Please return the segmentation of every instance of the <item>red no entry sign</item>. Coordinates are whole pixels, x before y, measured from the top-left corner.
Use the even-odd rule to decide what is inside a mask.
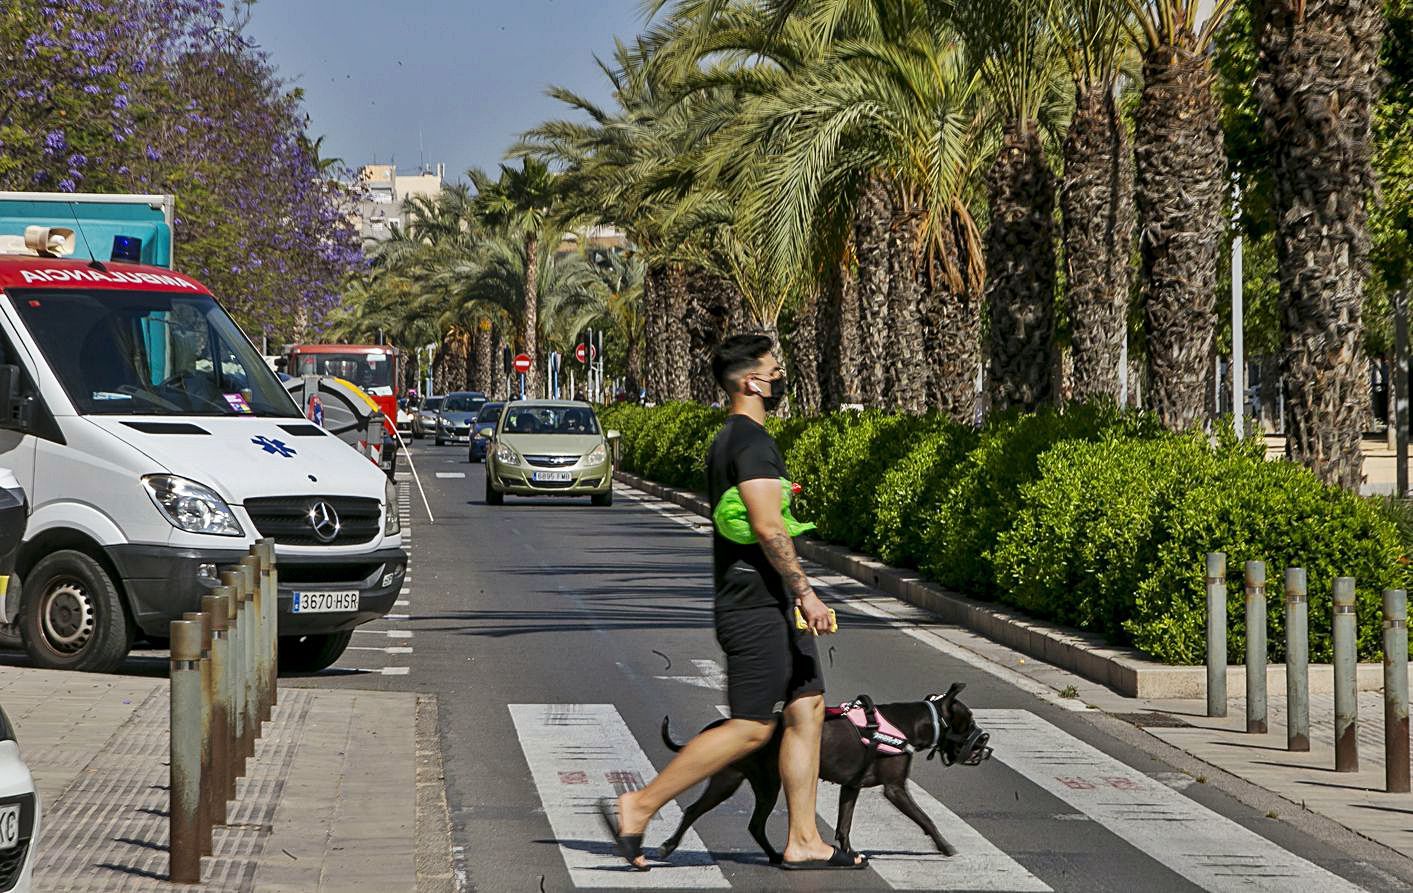
[[[517,354],[513,361],[513,367],[516,372],[524,374],[529,372],[532,366],[531,360],[529,356],[525,354]]]
[[[576,345],[575,357],[578,362],[582,364],[587,363],[591,354],[595,359],[597,356],[597,347],[591,348],[582,343]]]

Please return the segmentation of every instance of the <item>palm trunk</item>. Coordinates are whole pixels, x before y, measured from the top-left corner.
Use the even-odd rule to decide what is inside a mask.
[[[689,299],[686,270],[675,264],[668,267],[665,274],[662,310],[663,327],[664,399],[682,401],[693,399],[690,384],[690,343],[686,322],[689,306]]]
[[[488,395],[492,394],[494,389],[495,365],[497,359],[494,355],[494,340],[490,321],[482,320],[477,323],[475,334],[475,358],[474,389]]]
[[[686,275],[689,309],[684,324],[689,346],[689,387],[693,401],[706,404],[723,399],[711,372],[711,357],[715,348],[731,331],[731,321],[743,299],[734,283],[699,268],[692,268]]]
[[[817,307],[816,320],[817,328],[816,345],[818,359],[821,410],[828,411],[838,409],[843,403],[858,403],[858,385],[860,350],[858,279],[853,266],[853,247],[851,237],[844,247],[844,256],[829,269]]]
[[[644,278],[643,291],[644,334],[643,339],[643,379],[647,401],[660,403],[666,390],[664,370],[664,337],[661,304],[665,286],[664,266],[653,264],[647,267]]]
[[[858,370],[858,389],[860,401],[866,406],[877,407],[885,404],[887,358],[886,353],[889,266],[888,261],[889,238],[888,225],[892,217],[893,199],[889,183],[880,174],[871,174],[866,180],[858,202],[852,229],[857,259],[858,302],[860,311],[861,353]]]
[[[522,331],[523,351],[530,361],[530,369],[525,375],[525,392],[527,397],[534,398],[540,396],[540,378],[539,357],[537,348],[538,334],[538,291],[539,259],[538,255],[539,241],[538,236],[533,233],[525,237],[524,248],[526,254],[525,277],[525,294],[522,318]]]
[[[446,392],[463,388],[466,380],[467,360],[467,341],[463,333],[459,329],[452,332],[444,343],[444,354],[446,359],[442,366]]]
[[[989,356],[991,403],[995,411],[1017,406],[1030,410],[1053,400],[1054,370],[1055,239],[1054,224],[1055,179],[1047,161],[1038,130],[1032,122],[1007,124],[1000,151],[988,175],[991,216],[986,238],[986,298],[990,322]]]
[[[625,389],[630,401],[636,402],[642,389],[643,375],[643,357],[642,340],[640,335],[630,333],[627,340],[626,354]]]
[[[1371,112],[1376,96],[1379,52],[1384,22],[1381,3],[1374,0],[1274,0],[1266,5],[1258,93],[1265,119],[1274,136],[1275,219],[1283,342],[1282,369],[1286,382],[1287,455],[1327,482],[1357,491],[1363,477],[1360,442],[1365,410],[1366,365],[1361,356],[1362,306],[1369,243],[1366,200],[1376,186],[1371,163]]]
[[[983,260],[977,250],[981,241],[975,223],[964,207],[957,202],[950,213],[947,237],[942,240],[942,255],[934,259],[924,274],[923,318],[928,372],[927,385],[927,404],[963,425],[975,423],[977,405],[976,378],[981,362],[981,309],[985,283]]]
[[[1170,430],[1185,430],[1201,420],[1211,370],[1209,361],[1214,334],[1218,260],[1225,216],[1225,159],[1218,104],[1212,95],[1210,61],[1184,47],[1161,47],[1144,53],[1144,85],[1135,120],[1136,200],[1140,225],[1141,282],[1147,332],[1148,386],[1146,401]]]
[[[1073,399],[1100,397],[1117,402],[1120,395],[1120,366],[1128,303],[1132,284],[1130,260],[1135,226],[1133,167],[1128,137],[1113,97],[1111,83],[1076,90],[1076,109],[1064,145],[1064,173],[1061,190],[1067,304],[1070,318]]]
[[[916,414],[925,410],[927,372],[924,350],[923,327],[920,312],[923,291],[919,273],[920,257],[922,249],[922,218],[920,212],[899,210],[890,224],[888,299],[887,311],[889,360],[886,366],[888,389],[886,405],[893,409]]]
[[[819,322],[817,318],[822,301],[818,291],[812,291],[796,316],[795,325],[788,343],[786,364],[790,371],[795,411],[806,415],[818,413],[821,405],[821,360],[818,342]]]

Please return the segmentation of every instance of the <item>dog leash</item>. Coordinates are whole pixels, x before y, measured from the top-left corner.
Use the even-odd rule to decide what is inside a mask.
[[[928,748],[929,752],[926,759],[932,759],[941,743],[942,732],[938,713],[933,701],[929,698],[925,698],[924,701],[929,710],[934,730],[934,735],[932,743]]]

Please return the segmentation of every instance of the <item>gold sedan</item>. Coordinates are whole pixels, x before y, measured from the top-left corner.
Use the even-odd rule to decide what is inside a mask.
[[[505,495],[540,496],[589,496],[595,506],[612,506],[612,442],[618,438],[618,432],[602,430],[590,404],[581,401],[513,401],[506,405],[493,432],[478,434],[491,440],[486,448],[486,503],[493,506],[503,504]]]

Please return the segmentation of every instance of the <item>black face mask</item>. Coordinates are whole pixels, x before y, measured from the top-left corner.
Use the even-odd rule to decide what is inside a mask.
[[[783,372],[778,378],[768,379],[771,387],[771,396],[761,396],[765,410],[769,412],[776,410],[784,398],[787,388],[787,381]]]

